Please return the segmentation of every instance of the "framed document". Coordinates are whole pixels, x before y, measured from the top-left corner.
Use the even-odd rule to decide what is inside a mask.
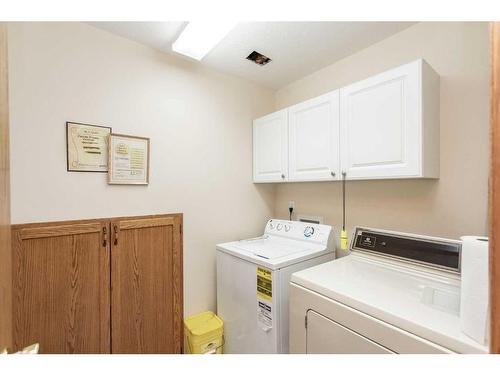
[[[106,127],[72,122],[66,122],[67,156],[67,171],[84,172],[108,172],[108,137],[112,130],[110,127]]]
[[[110,133],[109,138],[109,145],[108,151],[109,159],[108,184],[115,184],[147,185],[149,182],[149,161],[150,157],[149,150],[150,140],[147,138]]]

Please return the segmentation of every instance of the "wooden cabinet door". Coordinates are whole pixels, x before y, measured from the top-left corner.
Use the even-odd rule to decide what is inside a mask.
[[[14,330],[13,334],[15,350],[39,341],[41,353],[109,353],[110,343],[109,327],[110,301],[109,289],[110,281],[109,248],[107,237],[109,233],[109,224],[105,221],[86,221],[17,225],[13,226],[12,234],[13,246],[13,318]]]
[[[289,181],[330,181],[339,179],[339,105],[339,94],[337,90],[329,93],[295,105],[289,108]]]
[[[421,173],[422,130],[421,125],[421,60],[402,66],[353,84],[341,89],[341,120],[342,170],[346,172],[348,179],[369,178],[419,177]]]
[[[254,120],[253,125],[253,175],[254,182],[282,182],[288,180],[288,120],[287,116],[288,110],[285,109]]]
[[[112,236],[111,261],[111,289],[112,353],[181,353],[183,332],[182,307],[182,245],[181,236],[182,214],[115,219],[111,221]]]

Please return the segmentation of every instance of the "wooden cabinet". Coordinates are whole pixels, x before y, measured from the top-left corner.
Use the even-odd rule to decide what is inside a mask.
[[[104,221],[91,221],[13,226],[13,298],[14,346],[16,350],[39,341],[42,353],[109,353],[110,347],[109,322],[109,288],[110,282],[109,247],[104,236],[109,225]]]
[[[340,103],[341,107],[342,170],[346,172],[347,179],[438,177],[439,169],[439,76],[422,60],[418,60],[356,83],[341,89]]]
[[[339,95],[338,90],[290,107],[288,111],[289,121],[289,181],[306,181],[337,180],[340,174],[339,145]]]
[[[253,127],[253,177],[255,182],[280,182],[288,179],[288,111],[282,110],[254,120]]]
[[[182,286],[181,220],[179,216],[164,217],[117,219],[111,222],[112,235],[111,248],[111,289],[112,353],[180,353],[182,337]]]
[[[180,353],[182,349],[182,214],[141,217],[14,225],[12,230],[13,248],[13,292],[14,348],[17,349],[39,341],[41,353]]]
[[[439,77],[425,61],[418,60],[282,110],[254,121],[254,182],[324,181],[341,179],[341,174],[345,171],[347,179],[422,178],[439,178]],[[288,149],[288,159],[284,156]]]

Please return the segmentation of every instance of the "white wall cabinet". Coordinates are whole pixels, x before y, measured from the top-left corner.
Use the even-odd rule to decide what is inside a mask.
[[[279,182],[287,180],[288,176],[288,110],[284,109],[254,120],[253,125],[253,176],[254,182]]]
[[[342,171],[346,172],[347,179],[398,178],[415,178],[419,177],[436,178],[439,174],[439,76],[422,60],[418,60],[345,87],[340,90],[342,155]]]
[[[426,62],[420,59],[361,81],[263,117],[254,121],[254,182],[324,181],[341,179],[341,174],[345,171],[347,180],[360,179],[412,178],[439,178],[439,76]]]
[[[289,134],[289,181],[310,181],[337,180],[340,174],[339,125],[339,91],[334,91],[288,108]]]

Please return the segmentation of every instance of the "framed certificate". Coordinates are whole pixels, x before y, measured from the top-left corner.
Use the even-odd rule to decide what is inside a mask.
[[[108,172],[108,137],[112,130],[110,127],[106,127],[72,122],[66,122],[67,158],[67,171],[82,172]]]
[[[109,159],[108,184],[115,184],[147,185],[149,182],[149,167],[150,157],[149,148],[150,142],[149,138],[140,137],[110,133],[109,138],[108,155]]]

